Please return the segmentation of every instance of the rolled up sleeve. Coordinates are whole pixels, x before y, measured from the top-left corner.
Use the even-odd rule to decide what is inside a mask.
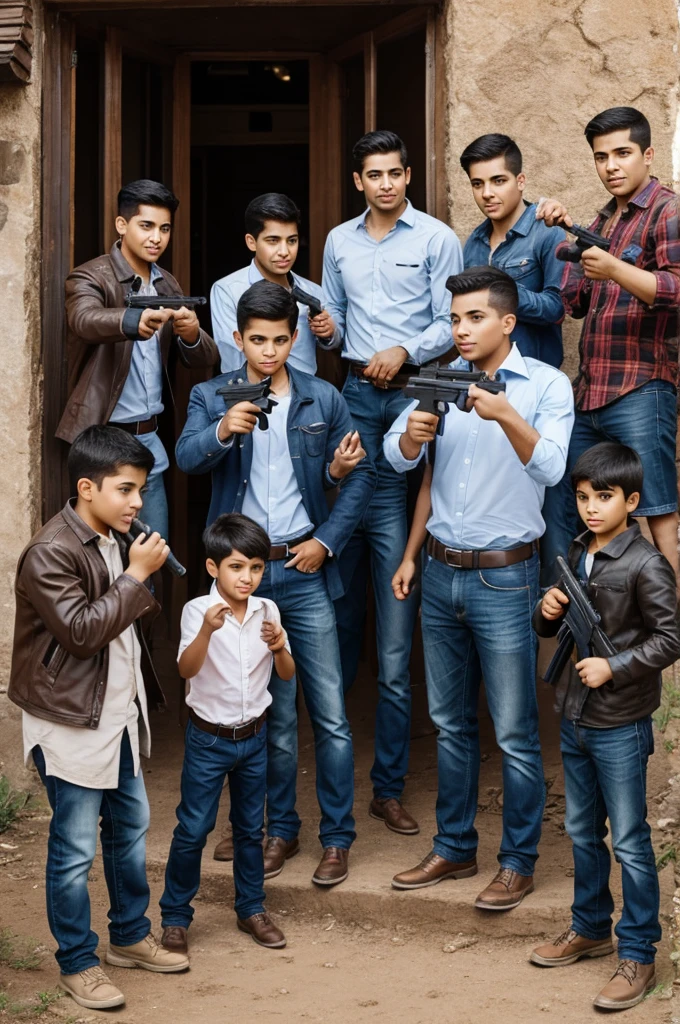
[[[540,436],[530,460],[522,469],[536,482],[545,486],[553,486],[561,480],[565,471],[569,442],[574,422],[574,403],[572,386],[565,374],[560,374],[551,380],[543,392],[532,424]]]
[[[406,430],[409,415],[418,405],[418,401],[413,401],[399,416],[394,422],[385,437],[383,443],[383,450],[385,457],[395,471],[399,473],[404,473],[415,467],[422,458],[427,446],[423,445],[420,454],[413,460],[406,459],[400,449],[399,440]]]
[[[655,226],[655,260],[658,269],[651,270],[657,281],[657,290],[652,309],[680,305],[680,237],[678,211],[678,202],[675,200],[667,203],[663,208]]]

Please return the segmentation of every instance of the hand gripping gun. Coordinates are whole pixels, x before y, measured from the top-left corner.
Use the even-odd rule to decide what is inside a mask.
[[[159,296],[141,295],[131,291],[125,298],[125,306],[134,309],[168,309],[177,310],[183,307],[193,309],[197,306],[206,305],[207,299],[203,296]]]
[[[217,394],[224,397],[226,409],[242,402],[249,402],[255,405],[261,410],[257,415],[259,429],[268,430],[267,416],[278,403],[271,396],[271,376],[263,378],[259,383],[254,383],[241,379],[230,381],[225,385],[217,390]]]
[[[559,224],[564,230],[575,236],[575,241],[567,245],[560,246],[556,252],[557,259],[567,262],[581,262],[582,253],[587,249],[594,246],[609,253],[611,246],[611,240],[576,224],[568,227],[564,224]],[[638,257],[643,250],[637,245],[630,245],[624,251],[619,258],[624,262],[635,265]]]
[[[151,535],[153,531],[148,525],[135,517],[130,525],[129,534],[135,540],[139,535],[143,534],[147,537]],[[164,564],[172,574],[177,577],[181,577],[185,575],[187,570],[170,551]]]
[[[403,394],[419,401],[419,410],[437,415],[439,419],[436,433],[441,436],[444,428],[444,416],[449,410],[451,403],[463,412],[469,411],[466,406],[470,384],[474,384],[484,390],[497,394],[507,391],[505,382],[493,379],[482,371],[465,371],[454,369],[425,366],[420,369],[419,376],[409,378]]]
[[[323,312],[323,307],[316,297],[302,290],[297,284],[293,284],[291,288],[291,294],[295,301],[308,307],[310,318],[314,318]]]

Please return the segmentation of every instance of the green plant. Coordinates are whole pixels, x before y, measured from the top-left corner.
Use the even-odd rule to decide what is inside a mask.
[[[664,740],[664,748],[667,753],[672,753],[675,749],[675,745],[674,741],[670,740]]]
[[[656,857],[656,863],[657,873],[664,869],[669,862],[678,863],[678,849],[674,843],[661,850],[663,851]]]
[[[664,682],[660,706],[653,715],[653,719],[659,731],[663,733],[672,719],[680,718],[680,690],[672,683],[668,682]]]
[[[0,930],[0,963],[14,970],[35,970],[40,968],[45,953],[36,940],[28,937],[20,937],[13,934],[10,929]]]
[[[6,831],[16,818],[21,810],[24,808],[29,798],[29,794],[13,791],[8,780],[5,776],[0,776],[0,833]]]

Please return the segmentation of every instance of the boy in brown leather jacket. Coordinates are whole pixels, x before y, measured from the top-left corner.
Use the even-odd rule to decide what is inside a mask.
[[[102,1009],[123,1004],[124,997],[103,972],[96,951],[99,937],[91,930],[88,875],[95,856],[99,818],[105,877],[110,895],[108,964],[170,973],[188,967],[188,957],[166,951],[154,941],[146,913],[149,897],[145,865],[145,837],[149,822],[149,811],[139,757],[150,753],[147,700],[163,704],[163,695],[151,667],[146,687],[141,668],[143,653],[148,656],[138,622],[160,610],[145,581],[164,564],[170,549],[157,532],[128,544],[124,538],[142,505],[142,491],[155,458],[136,438],[117,428],[96,425],[81,432],[70,448],[68,463],[72,489],[76,496],[33,537],[19,559],[16,581],[16,615],[9,697],[22,709],[25,763],[35,763],[53,811],[48,842],[46,893],[49,927],[59,947],[55,955],[61,971],[59,986],[85,1008]]]
[[[566,828],[574,846],[574,897],[571,924],[555,941],[535,948],[530,961],[543,966],[564,966],[583,958],[612,954],[611,923],[613,903],[609,887],[610,855],[604,841],[609,817],[614,855],[621,864],[624,905],[616,930],[619,964],[612,978],[594,999],[596,1008],[619,1011],[638,1004],[655,984],[655,945],[660,939],[658,880],[646,809],[646,766],[653,749],[652,712],[660,705],[661,671],[680,657],[680,631],[677,614],[675,574],[667,559],[642,536],[638,524],[630,518],[638,506],[643,479],[642,463],[636,452],[622,444],[607,442],[592,447],[578,459],[571,474],[578,511],[589,529],[572,543],[568,560],[601,618],[601,626],[619,653],[607,658],[589,657],[568,665],[557,687],[562,714],[561,745],[565,776]],[[569,599],[557,586],[544,595],[534,617],[534,627],[541,637],[556,634]]]

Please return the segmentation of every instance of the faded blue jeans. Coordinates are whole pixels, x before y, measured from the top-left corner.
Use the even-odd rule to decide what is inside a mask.
[[[530,559],[508,567],[475,570],[452,568],[426,555],[422,581],[422,629],[430,716],[438,730],[438,792],[436,813],[438,834],[434,837],[434,852],[453,863],[474,859],[477,851],[477,832],[474,825],[477,810],[480,757],[478,714],[479,687],[483,675],[488,706],[503,756],[503,833],[498,859],[502,868],[510,868],[526,876],[533,875],[545,799],[545,787],[539,740],[536,689],[536,637],[532,627],[532,611],[538,599],[538,556],[534,554]]]
[[[575,873],[571,925],[580,936],[595,940],[610,938],[614,905],[609,886],[611,859],[604,839],[607,834],[606,819],[610,822],[614,855],[621,866],[623,894],[623,911],[615,930],[618,941],[618,957],[646,964],[653,963],[662,932],[659,920],[659,884],[646,807],[646,767],[654,748],[651,717],[646,717],[630,724],[611,728],[588,728],[563,717],[561,729],[561,747],[565,777],[566,809],[566,829],[572,841]]]

